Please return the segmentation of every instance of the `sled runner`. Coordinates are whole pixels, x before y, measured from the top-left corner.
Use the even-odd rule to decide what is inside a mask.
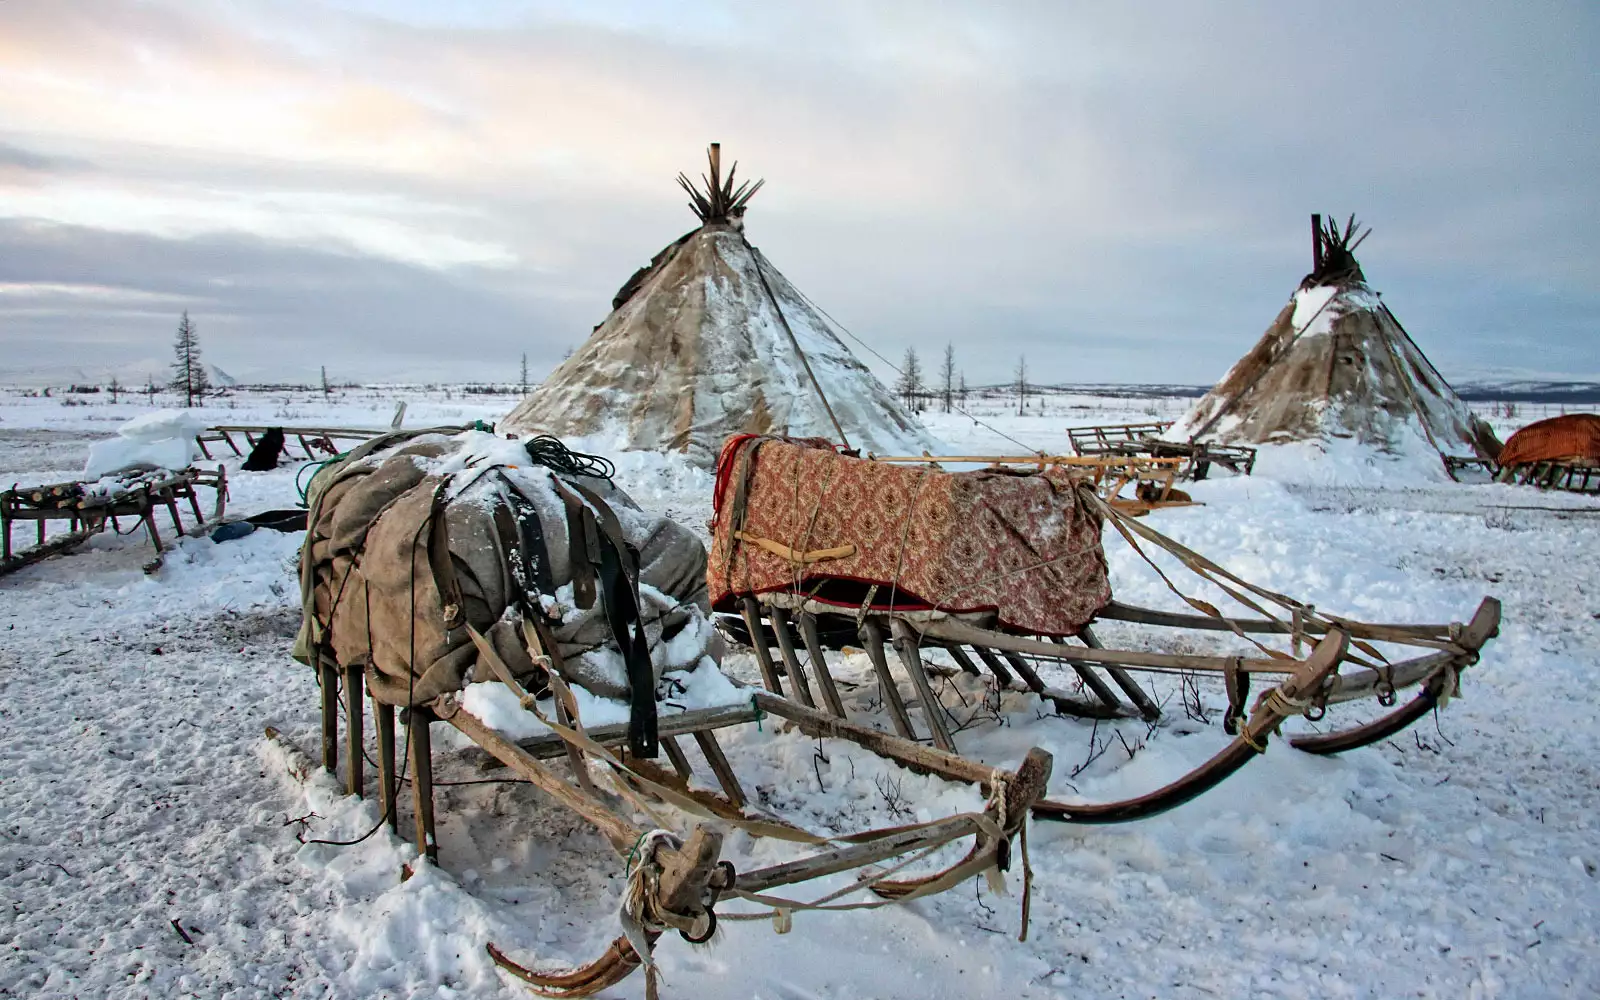
[[[1234,740],[1204,765],[1165,787],[1126,801],[1097,805],[1043,800],[1033,808],[1039,818],[1085,823],[1132,821],[1170,809],[1205,791],[1264,751],[1269,737],[1295,715],[1319,722],[1332,705],[1374,698],[1383,712],[1372,721],[1289,736],[1290,745],[1319,755],[1343,752],[1387,738],[1448,701],[1499,625],[1499,601],[1486,597],[1468,623],[1429,625],[1369,624],[1329,614],[1246,581],[1114,508],[1069,467],[1049,466],[1036,473],[992,468],[968,474],[888,465],[843,456],[822,442],[747,437],[730,440],[719,463],[710,579],[712,604],[729,636],[752,647],[768,692],[840,721],[848,716],[825,651],[859,647],[869,660],[888,722],[899,737],[958,754],[950,712],[934,689],[929,653],[938,650],[959,671],[1006,691],[1025,692],[1058,714],[1091,719],[1160,718],[1163,709],[1145,683],[1157,673],[1222,679],[1229,700],[1225,728]],[[1101,533],[1125,541],[1197,614],[1134,607],[1112,600]],[[1226,616],[1208,601],[1184,595],[1149,553],[1160,553],[1246,610]],[[1231,647],[1209,654],[1162,650],[1210,645],[1232,637]],[[1118,643],[1102,643],[1098,623],[1118,630]],[[910,689],[903,696],[890,650]],[[1401,692],[1415,692],[1409,703],[1396,708]],[[1252,683],[1263,690],[1251,707]]]

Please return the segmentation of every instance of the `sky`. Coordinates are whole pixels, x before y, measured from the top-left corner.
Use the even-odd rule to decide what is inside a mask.
[[[243,380],[386,380],[514,380],[523,353],[536,379],[585,339],[631,272],[696,223],[672,178],[701,170],[708,141],[768,184],[750,205],[747,234],[786,275],[875,352],[897,362],[909,346],[930,357],[951,343],[969,383],[1004,382],[1023,355],[1036,382],[1213,382],[1256,341],[1310,267],[1309,213],[1354,214],[1374,230],[1359,253],[1368,278],[1446,376],[1600,377],[1599,7],[1586,1],[1088,4],[863,0],[799,3],[506,0],[0,0],[0,374],[72,368],[88,375],[164,365],[180,312],[194,318],[206,360]],[[860,342],[846,341],[883,376],[893,376]]]

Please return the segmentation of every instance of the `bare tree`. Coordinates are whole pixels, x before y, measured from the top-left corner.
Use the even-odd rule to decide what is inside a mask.
[[[527,355],[525,351],[521,356],[519,388],[522,395],[527,396],[529,389],[529,372]]]
[[[896,392],[905,406],[914,412],[920,409],[920,400],[924,390],[923,378],[918,357],[914,348],[908,348],[904,357],[901,368],[901,376],[895,387]]]
[[[1027,370],[1025,355],[1020,355],[1014,374],[1014,388],[1017,395],[1019,416],[1024,415],[1025,409],[1025,402],[1028,391]]]
[[[331,386],[329,382],[325,365],[320,367],[321,390],[326,398],[331,396]]]
[[[184,310],[174,344],[175,360],[172,365],[173,375],[170,385],[173,391],[184,395],[186,408],[194,406],[197,399],[203,398],[210,389],[209,377],[203,364],[194,325]]]
[[[951,413],[954,407],[955,381],[956,377],[955,360],[953,344],[947,343],[940,372],[941,386],[941,400],[944,413]]]
[[[118,397],[123,388],[115,374],[112,374],[107,387],[113,403],[118,402]]]
[[[958,377],[958,384],[956,394],[959,403],[963,408],[966,406],[968,397],[968,388],[964,373],[963,371]]]

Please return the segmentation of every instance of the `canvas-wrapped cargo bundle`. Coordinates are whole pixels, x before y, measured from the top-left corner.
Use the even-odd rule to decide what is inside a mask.
[[[1501,466],[1514,466],[1538,462],[1557,462],[1600,465],[1600,416],[1593,414],[1567,414],[1538,421],[1521,428],[1508,439],[1499,456]]]
[[[1064,636],[1076,634],[1111,598],[1107,566],[1101,543],[1101,517],[1078,492],[1084,487],[1062,473],[1019,473],[993,469],[960,473],[879,463],[840,455],[827,443],[762,437],[731,438],[719,460],[710,581],[712,605],[718,611],[737,611],[738,597],[783,592],[837,607],[972,614],[992,613],[1000,627],[1020,632]]]
[[[296,656],[315,664],[319,647],[342,665],[363,664],[372,696],[389,705],[423,705],[472,681],[494,680],[493,664],[485,661],[475,631],[523,686],[536,691],[545,687],[543,670],[530,658],[525,619],[549,637],[564,679],[600,697],[628,699],[637,723],[653,732],[656,681],[668,670],[693,668],[721,649],[706,616],[705,547],[691,532],[670,520],[645,513],[607,479],[542,466],[526,445],[481,432],[443,429],[390,435],[368,443],[313,477],[308,494],[310,512],[301,568],[304,621]]]

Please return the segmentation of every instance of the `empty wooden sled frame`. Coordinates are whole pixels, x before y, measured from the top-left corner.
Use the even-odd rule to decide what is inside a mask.
[[[160,569],[167,547],[157,526],[157,511],[164,506],[178,535],[197,532],[220,519],[225,511],[227,492],[226,468],[220,465],[214,470],[192,468],[179,471],[160,470],[125,474],[110,490],[96,490],[93,484],[70,482],[0,490],[0,575],[72,549],[109,527],[121,535],[120,519],[126,518],[143,527],[154,549],[154,558],[143,566],[148,574]],[[19,521],[35,521],[37,540],[33,547],[12,551],[12,524]],[[202,513],[196,488],[203,486],[214,490],[214,505],[209,519]],[[179,500],[188,501],[196,523],[186,530],[179,512]],[[47,522],[66,522],[68,530],[47,538]]]

